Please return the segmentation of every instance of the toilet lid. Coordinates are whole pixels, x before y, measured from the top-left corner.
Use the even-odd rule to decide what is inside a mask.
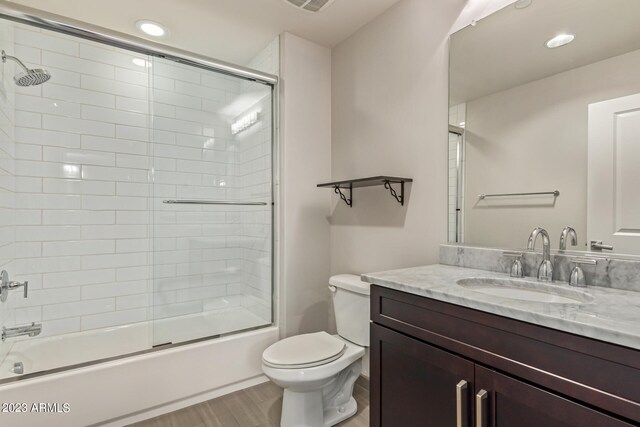
[[[265,350],[263,354],[263,362],[268,366],[274,367],[303,368],[322,365],[337,359],[343,354],[346,349],[346,344],[341,340],[332,336],[325,332],[318,332],[316,333],[304,334],[286,338],[272,345]]]

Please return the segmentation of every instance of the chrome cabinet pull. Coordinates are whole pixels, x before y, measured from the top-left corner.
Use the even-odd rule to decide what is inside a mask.
[[[476,427],[483,427],[487,426],[486,418],[487,416],[486,406],[488,401],[488,392],[482,388],[476,395]]]
[[[456,386],[456,427],[466,427],[468,418],[468,410],[467,393],[468,385],[467,381],[461,380]]]

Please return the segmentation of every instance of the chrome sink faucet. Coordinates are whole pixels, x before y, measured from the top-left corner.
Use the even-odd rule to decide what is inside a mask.
[[[563,229],[563,230],[560,237],[559,250],[566,250],[566,245],[569,238],[571,239],[571,245],[576,247],[577,243],[577,234],[574,228],[568,226]]]
[[[32,322],[31,325],[22,326],[10,328],[2,327],[1,334],[1,339],[4,343],[5,339],[20,336],[25,336],[34,337],[40,334],[42,328],[42,324],[36,324]]]
[[[528,240],[527,250],[531,251],[535,250],[535,246],[538,236],[542,236],[543,248],[543,259],[538,268],[537,277],[539,281],[543,281],[545,282],[552,281],[553,271],[553,266],[550,257],[551,253],[550,244],[550,240],[548,232],[544,228],[536,227],[531,233]]]

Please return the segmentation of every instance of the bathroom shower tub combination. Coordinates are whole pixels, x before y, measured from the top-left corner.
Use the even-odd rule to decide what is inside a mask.
[[[7,271],[0,295],[0,324],[4,334],[0,346],[0,394],[51,383],[53,377],[135,363],[135,357],[161,360],[164,354],[188,355],[189,346],[239,345],[244,334],[257,363],[250,362],[249,376],[228,377],[228,383],[260,374],[260,350],[277,338],[273,326],[273,191],[272,187],[273,97],[276,76],[220,62],[17,5],[0,0],[0,47],[3,61],[0,88],[0,269]],[[277,55],[277,41],[267,46],[272,57]],[[145,408],[168,402],[150,399]],[[202,388],[181,396],[205,392]]]

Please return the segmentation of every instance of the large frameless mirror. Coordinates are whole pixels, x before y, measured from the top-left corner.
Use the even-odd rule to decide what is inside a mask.
[[[567,250],[598,251],[613,249],[615,253],[640,255],[640,174],[637,166],[640,162],[640,30],[637,19],[640,14],[640,2],[633,0],[520,0],[452,35],[450,48],[449,181],[449,241],[474,245],[523,248],[532,229],[539,226],[549,230],[553,248],[559,249],[561,232],[568,226],[576,230],[577,243],[565,240]]]

